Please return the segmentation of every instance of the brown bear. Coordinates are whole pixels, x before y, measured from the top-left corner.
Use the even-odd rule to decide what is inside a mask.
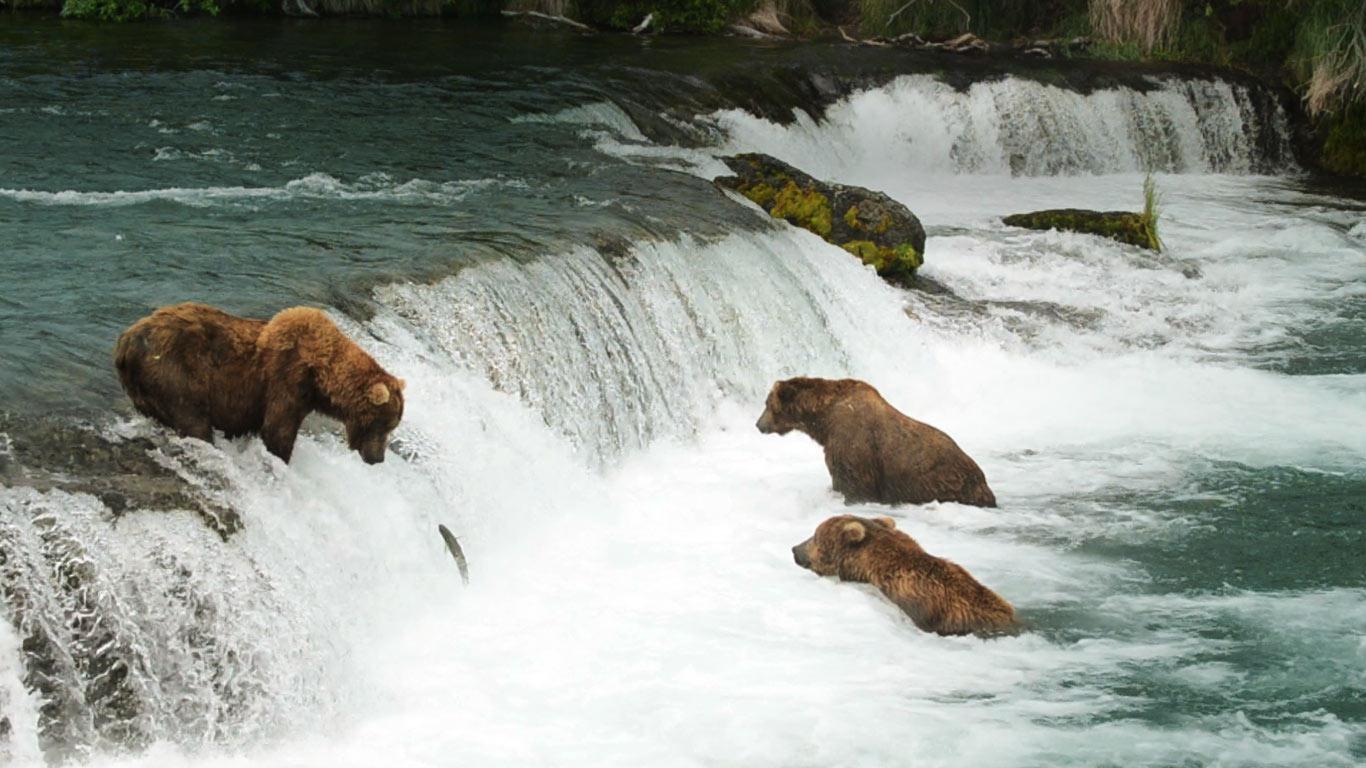
[[[186,303],[160,308],[131,326],[120,336],[115,349],[115,364],[123,387],[139,411],[184,435],[212,442],[215,428],[229,437],[258,433],[269,451],[288,463],[301,423],[314,410],[343,422],[350,448],[359,452],[370,465],[384,460],[388,437],[403,417],[405,382],[389,374],[317,309],[299,307],[283,310],[268,321],[238,317],[204,304]]]
[[[848,502],[925,503],[932,501],[958,502],[983,507],[996,507],[996,499],[978,465],[946,434],[929,425],[910,418],[888,404],[874,387],[854,379],[833,380],[801,377],[776,382],[768,396],[765,410],[756,425],[760,432],[784,435],[794,429],[805,432],[823,447],[834,490],[842,494]]]
[[[830,518],[819,525],[811,538],[792,548],[795,563],[823,576],[836,576],[844,581],[872,584],[905,612],[920,629],[942,635],[994,635],[1011,633],[1019,629],[1012,606],[1000,596],[980,583],[960,565],[928,553],[910,536],[896,529],[894,521],[886,517],[871,519],[845,515]]]

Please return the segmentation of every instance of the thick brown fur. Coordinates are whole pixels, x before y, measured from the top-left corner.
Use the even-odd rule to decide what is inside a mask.
[[[786,434],[794,429],[807,434],[823,447],[834,490],[842,494],[848,502],[925,503],[933,501],[956,502],[984,507],[996,507],[996,500],[979,466],[946,434],[932,426],[910,418],[887,403],[876,389],[863,381],[848,379],[793,378],[775,383],[768,396],[765,410],[756,425],[760,432]]]
[[[996,593],[984,586],[958,564],[928,553],[910,536],[896,529],[894,521],[886,517],[873,519],[845,515],[831,518],[820,524],[811,538],[792,548],[796,563],[823,576],[836,576],[844,581],[872,584],[905,612],[920,629],[943,635],[977,634],[986,636],[1013,633],[1019,628],[1012,606]]]
[[[212,442],[214,429],[222,430],[228,438],[257,433],[271,452],[288,463],[301,423],[314,410],[344,423],[349,444],[368,463],[382,462],[389,435],[403,417],[403,381],[389,374],[317,309],[299,307],[283,310],[268,321],[238,317],[204,304],[186,303],[160,308],[131,326],[120,336],[115,349],[115,364],[123,387],[139,411],[184,435]]]

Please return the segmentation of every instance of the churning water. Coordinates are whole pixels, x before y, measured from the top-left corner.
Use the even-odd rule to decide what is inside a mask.
[[[956,85],[929,69],[868,82],[837,69],[792,83],[803,53],[712,41],[636,43],[441,27],[336,25],[239,40],[228,25],[179,28],[142,47],[7,26],[0,61],[0,333],[6,433],[0,437],[0,752],[19,765],[70,759],[94,765],[1264,766],[1354,766],[1366,758],[1366,227],[1363,202],[1299,174],[1276,100],[1241,83],[1167,77],[1072,90],[1026,73]],[[992,641],[925,635],[871,590],[820,579],[792,565],[789,548],[842,505],[810,440],[759,435],[752,427],[770,382],[794,374],[864,377],[904,411],[947,430],[983,467],[1003,506],[992,511],[945,504],[853,510],[893,516],[931,551],[957,560],[1015,604],[1033,631]],[[326,422],[313,423],[286,467],[250,438],[209,445],[174,438],[130,412],[113,382],[107,351],[119,329],[157,304],[193,298],[258,315],[290,303],[319,303],[408,386],[408,412],[386,463],[363,466]],[[892,289],[842,252],[712,189],[718,153],[764,150],[825,178],[883,188],[919,214],[929,231],[926,269],[952,296]],[[1167,253],[1158,257],[1087,236],[1007,229],[1000,215],[1058,205],[1137,209],[1143,169],[1159,170]],[[145,460],[176,481],[173,501],[84,491],[81,482],[126,481]],[[434,530],[442,522],[460,535],[473,572],[465,588]],[[794,120],[750,90],[793,95]],[[241,521],[228,536],[204,523],[207,509]],[[91,455],[67,456],[71,435],[90,435]]]

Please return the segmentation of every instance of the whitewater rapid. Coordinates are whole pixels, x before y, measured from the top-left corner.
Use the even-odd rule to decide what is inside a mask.
[[[288,469],[270,460],[256,441],[182,446],[200,474],[226,484],[248,527],[193,568],[204,579],[239,579],[222,641],[252,650],[244,672],[261,677],[261,712],[221,735],[244,752],[187,754],[165,742],[118,764],[411,764],[815,764],[850,760],[897,765],[909,752],[929,764],[1019,765],[1064,752],[1076,760],[1160,764],[1177,758],[1340,765],[1353,729],[1329,716],[1267,730],[1230,711],[1171,731],[1123,717],[1137,704],[1107,690],[1106,678],[1134,665],[1167,669],[1191,686],[1219,689],[1234,672],[1199,658],[1211,650],[1197,630],[1207,610],[1249,625],[1311,619],[1325,646],[1348,639],[1366,613],[1360,591],[1211,595],[1172,602],[1125,587],[1143,574],[1116,562],[1070,553],[1068,543],[1096,530],[1143,539],[1177,536],[1193,521],[1115,509],[1099,517],[1084,499],[1097,489],[1155,490],[1180,478],[1183,463],[1213,454],[1241,462],[1316,462],[1329,445],[1347,466],[1366,455],[1366,442],[1350,425],[1366,418],[1354,382],[1308,386],[1274,373],[1224,368],[1145,350],[1062,362],[982,336],[931,333],[904,312],[907,299],[812,236],[784,232],[641,248],[611,270],[602,256],[579,251],[527,271],[550,307],[556,280],[580,286],[578,296],[616,296],[615,310],[565,313],[577,327],[557,328],[498,264],[429,286],[382,290],[385,310],[357,332],[385,365],[409,378],[410,405],[395,461],[362,470],[337,437],[305,438]],[[824,517],[847,510],[830,491],[818,448],[803,437],[766,438],[751,427],[768,381],[795,372],[866,377],[907,410],[947,430],[982,463],[1004,505],[997,511],[938,504],[888,510],[930,550],[952,556],[1031,616],[1067,610],[1086,616],[1087,631],[1043,624],[1039,632],[991,642],[925,636],[870,590],[816,578],[792,565],[788,549]],[[580,337],[577,353],[602,359],[572,364],[629,382],[642,373],[629,365],[611,368],[613,325],[626,318],[655,323],[690,366],[675,366],[669,392],[706,391],[652,411],[603,415],[605,422],[662,429],[601,473],[593,462],[640,431],[565,433],[615,399],[532,373],[492,383],[490,370],[514,376],[508,348],[534,360]],[[189,517],[171,532],[159,516],[120,524],[130,548],[189,553],[201,527]],[[515,312],[497,354],[461,343],[470,320]],[[472,564],[473,582],[464,589],[434,530],[438,521],[459,531]],[[1136,612],[1164,616],[1161,627],[1131,637],[1107,637],[1106,627]],[[737,301],[735,290],[762,284],[767,296]],[[726,345],[756,353],[737,369]],[[687,300],[695,312],[670,316],[668,303]],[[253,593],[284,603],[252,610]],[[497,286],[506,290],[496,301],[473,299]]]
[[[756,218],[754,230],[713,239],[681,235],[617,247],[566,246],[525,264],[490,259],[433,282],[397,282],[376,289],[370,318],[333,317],[387,368],[407,379],[407,411],[388,461],[364,467],[326,424],[314,423],[285,467],[252,439],[205,444],[165,437],[140,418],[103,427],[116,436],[156,438],[158,461],[242,516],[244,529],[223,542],[191,513],[129,512],[111,527],[98,499],[58,491],[0,488],[12,566],[40,571],[53,551],[83,569],[93,587],[68,613],[97,605],[112,646],[127,663],[133,720],[69,725],[90,765],[601,766],[1206,764],[1348,766],[1358,761],[1364,726],[1321,709],[1270,716],[1267,705],[1359,682],[1366,593],[1359,587],[1165,589],[1155,568],[1103,546],[1170,549],[1209,525],[1183,503],[1243,504],[1235,492],[1201,485],[1200,472],[1283,468],[1356,479],[1366,459],[1366,381],[1361,373],[1287,374],[1303,347],[1296,329],[1331,324],[1366,284],[1361,210],[1286,188],[1277,178],[1203,174],[1231,169],[1196,153],[1199,119],[1168,149],[1180,174],[1160,174],[1168,255],[1158,258],[1084,236],[1005,229],[998,215],[1066,203],[1136,208],[1141,179],[1126,152],[1103,153],[1116,127],[1087,128],[1104,176],[1012,178],[1008,159],[973,160],[976,176],[919,155],[817,155],[823,131],[855,148],[911,110],[907,88],[976,113],[1000,102],[1003,85],[961,97],[903,81],[837,103],[823,121],[776,126],[729,113],[713,116],[728,137],[716,151],[651,146],[620,111],[601,107],[561,115],[612,156],[703,170],[717,150],[758,149],[800,161],[819,176],[880,186],[918,212],[929,227],[926,271],[960,299],[902,292],[814,235]],[[753,426],[772,380],[796,374],[863,377],[905,412],[944,429],[981,464],[1002,506],[988,511],[951,504],[847,507],[831,490],[819,448],[803,436],[761,436]],[[821,579],[793,565],[789,549],[828,515],[891,514],[930,551],[956,560],[1013,603],[1034,631],[991,641],[924,635],[872,589]],[[36,710],[17,683],[16,639],[0,621],[0,700],[11,714],[15,760],[37,759]],[[440,522],[460,536],[472,570],[465,588],[435,531]],[[107,205],[111,200],[57,194],[38,204]],[[341,193],[313,176],[296,194]],[[1073,110],[1111,107],[1103,93]]]

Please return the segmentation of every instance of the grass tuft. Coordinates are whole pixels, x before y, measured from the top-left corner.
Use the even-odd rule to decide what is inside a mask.
[[[1150,173],[1145,178],[1143,186],[1144,206],[1141,216],[1141,226],[1151,249],[1157,251],[1163,250],[1163,244],[1158,231],[1158,222],[1160,215],[1160,196],[1157,191],[1155,181]]]
[[[1366,103],[1366,4],[1359,0],[1318,0],[1312,3],[1296,37],[1295,51],[1292,55],[1292,64],[1304,82],[1304,99],[1309,112],[1316,115]]]
[[[1158,48],[1167,47],[1175,40],[1181,25],[1183,9],[1181,0],[1090,0],[1089,9],[1091,25],[1095,35],[1110,44],[1135,44],[1146,53]]]

